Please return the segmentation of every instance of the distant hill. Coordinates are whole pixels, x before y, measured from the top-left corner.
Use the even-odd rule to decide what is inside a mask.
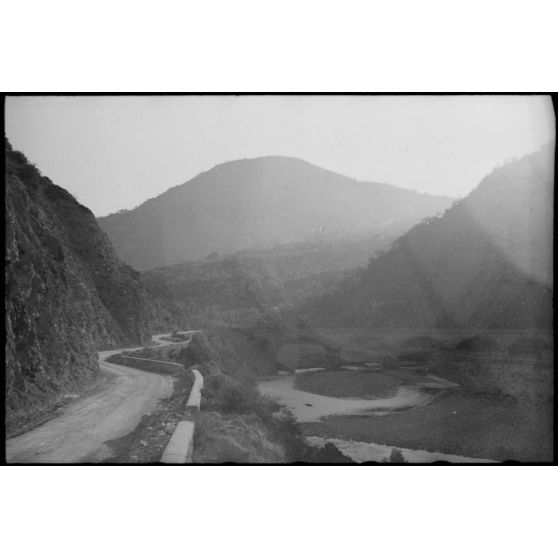
[[[203,328],[209,323],[247,326],[256,322],[263,316],[280,309],[293,306],[304,299],[321,294],[338,284],[358,268],[365,268],[371,252],[388,247],[395,238],[395,229],[388,233],[365,236],[359,239],[299,243],[262,250],[246,250],[230,256],[221,257],[214,255],[201,261],[177,264],[144,271],[142,276],[149,291],[183,328]]]
[[[552,327],[553,265],[552,252],[554,145],[548,145],[539,151],[501,166],[485,177],[472,193],[449,209],[440,218],[432,218],[416,226],[399,239],[389,251],[371,261],[366,270],[353,276],[332,292],[309,303],[300,310],[313,325],[327,325],[390,327],[548,328]]]
[[[143,270],[190,261],[203,259],[213,253],[227,255],[244,250],[266,249],[277,245],[344,238],[397,229],[399,234],[422,220],[445,210],[451,204],[452,198],[423,194],[384,184],[358,181],[315,166],[298,159],[285,157],[264,157],[224,163],[144,203],[131,211],[122,211],[98,219],[101,228],[106,232],[120,257],[138,269]]]
[[[93,379],[98,371],[97,350],[113,346],[145,343],[150,337],[151,327],[158,324],[162,311],[145,290],[139,273],[119,260],[106,236],[100,229],[91,211],[77,202],[68,192],[52,183],[5,141],[6,180],[5,204],[6,232],[5,277],[6,281],[6,397],[8,430],[32,413],[55,401],[64,393],[70,391],[74,393]]]

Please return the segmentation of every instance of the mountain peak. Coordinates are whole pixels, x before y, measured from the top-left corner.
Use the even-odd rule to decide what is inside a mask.
[[[269,248],[279,244],[289,244],[311,240],[319,233],[325,238],[369,233],[391,224],[405,224],[409,227],[423,219],[445,210],[451,202],[450,198],[431,196],[383,184],[357,181],[296,158],[281,156],[268,156],[225,162],[123,214],[113,214],[98,220],[123,259],[141,270],[204,258],[211,253],[229,254],[247,249]]]

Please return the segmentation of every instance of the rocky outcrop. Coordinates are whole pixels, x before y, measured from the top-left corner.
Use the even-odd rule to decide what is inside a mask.
[[[12,429],[68,392],[75,392],[92,381],[98,372],[97,350],[114,346],[145,343],[149,338],[151,329],[160,318],[159,310],[144,289],[139,273],[119,260],[106,236],[99,228],[91,211],[77,202],[69,193],[45,177],[5,141],[6,181],[5,206],[6,230],[5,276],[6,284],[6,393],[8,428]]]

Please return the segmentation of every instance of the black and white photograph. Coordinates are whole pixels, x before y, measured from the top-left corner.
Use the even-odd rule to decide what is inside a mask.
[[[9,558],[214,557],[239,558],[525,558],[555,556],[556,477],[554,371],[554,284],[557,92],[555,10],[551,2],[363,0],[110,1],[24,0],[2,3],[0,91],[4,140],[4,297],[3,442],[0,446],[0,554]]]
[[[5,98],[5,460],[7,464],[185,465],[234,464],[425,465],[542,464],[554,461],[553,232],[556,130],[553,97],[541,94],[122,94],[7,94]]]

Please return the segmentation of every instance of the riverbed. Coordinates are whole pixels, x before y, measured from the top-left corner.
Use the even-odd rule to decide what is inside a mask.
[[[443,461],[451,463],[495,463],[496,461],[488,459],[475,458],[459,455],[397,447],[374,443],[360,442],[351,440],[336,438],[325,438],[317,436],[307,436],[306,439],[311,445],[318,447],[323,447],[327,442],[332,443],[344,454],[352,459],[357,463],[370,462],[368,461],[381,462],[389,460],[392,450],[396,449],[400,450],[402,455],[405,460],[411,463],[432,463],[438,461]]]
[[[329,416],[350,415],[361,415],[399,411],[428,404],[433,399],[434,393],[426,392],[415,386],[408,386],[400,387],[395,396],[380,399],[338,398],[320,395],[299,390],[295,388],[295,378],[291,376],[283,376],[276,379],[260,381],[258,388],[261,394],[272,398],[290,410],[299,422],[314,422]]]
[[[328,442],[333,443],[341,452],[350,457],[357,463],[369,461],[382,461],[388,459],[393,448],[400,449],[406,461],[416,463],[427,463],[437,461],[444,461],[456,463],[488,463],[492,460],[415,448],[408,448],[377,443],[369,440],[365,441],[327,435],[327,419],[346,417],[379,417],[395,413],[403,419],[405,412],[430,405],[438,396],[458,388],[459,385],[433,375],[427,375],[420,381],[413,385],[406,385],[399,387],[394,395],[377,399],[346,397],[331,397],[303,391],[296,388],[296,378],[292,376],[281,376],[261,381],[258,386],[260,393],[273,399],[288,409],[299,423],[319,423],[324,425],[324,434],[307,436],[307,440],[311,445],[322,446]]]

